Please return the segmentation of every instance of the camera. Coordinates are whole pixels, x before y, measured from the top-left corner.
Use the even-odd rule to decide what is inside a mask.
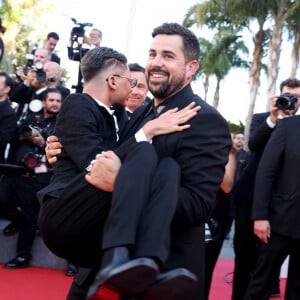
[[[39,166],[40,166],[41,163],[43,163],[43,155],[41,154],[37,154],[32,152],[28,152],[24,157],[22,161],[25,167],[30,170],[33,170]]]
[[[90,49],[83,49],[82,46],[83,40],[85,33],[85,29],[83,29],[87,26],[93,26],[93,24],[91,23],[81,23],[77,22],[77,20],[73,18],[71,18],[71,19],[76,26],[72,28],[71,33],[70,42],[70,46],[68,46],[68,56],[70,60],[77,61],[81,61],[82,56]]]
[[[43,68],[43,64],[39,61],[35,63],[32,69],[36,72],[36,77],[38,82],[40,83],[44,83],[46,80],[46,73]]]
[[[36,127],[28,126],[23,126],[21,129],[20,135],[26,140],[31,140],[32,136],[33,137],[39,136],[38,135],[41,131],[41,129],[40,128],[35,126]]]
[[[276,107],[281,110],[295,110],[295,106],[297,102],[298,98],[294,95],[290,93],[284,93],[277,98],[276,103]]]

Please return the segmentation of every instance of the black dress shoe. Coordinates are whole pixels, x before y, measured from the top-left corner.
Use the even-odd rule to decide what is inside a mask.
[[[195,275],[186,269],[182,268],[178,268],[162,274],[158,275],[156,283],[152,285],[142,298],[144,300],[189,300],[194,298],[197,285],[197,279]]]
[[[19,231],[19,227],[17,223],[13,222],[9,223],[3,230],[3,234],[6,236],[10,236],[15,234]]]
[[[144,292],[156,279],[158,272],[158,266],[155,261],[149,258],[139,258],[129,261],[127,248],[123,247],[119,247],[112,250],[114,251],[112,256],[111,263],[99,271],[94,282],[89,289],[87,299],[90,300],[97,299],[97,293],[100,287],[104,286],[121,294],[139,294]]]
[[[76,266],[72,264],[69,263],[65,272],[65,275],[68,276],[72,277],[76,275],[78,270]]]
[[[20,257],[16,257],[5,264],[5,267],[9,269],[15,269],[28,267],[30,262],[30,258]]]

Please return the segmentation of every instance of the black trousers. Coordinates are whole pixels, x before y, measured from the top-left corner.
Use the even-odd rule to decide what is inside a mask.
[[[235,259],[233,282],[232,296],[232,300],[243,300],[250,281],[252,276],[255,269],[256,264],[260,254],[260,249],[262,244],[259,240],[255,235],[253,231],[253,221],[249,221],[244,223],[235,223],[234,245]],[[270,294],[271,290],[275,288],[279,288],[280,274],[281,266],[282,262],[283,264],[284,258],[272,271],[271,281],[268,293]]]
[[[51,175],[46,173],[37,175],[24,176],[20,174],[10,174],[5,176],[0,184],[1,197],[6,197],[7,205],[6,207],[10,220],[17,222],[20,228],[17,243],[17,256],[29,258],[31,257],[31,252],[38,227],[37,223],[37,219],[40,207],[36,194],[42,188],[49,184]],[[17,206],[22,210],[18,211]]]
[[[265,300],[269,299],[269,291],[272,286],[273,278],[273,273],[280,267],[287,256],[290,255],[289,261],[288,276],[284,300],[293,300],[300,299],[300,239],[294,239],[271,232],[271,236],[267,244],[262,245],[257,264],[245,296],[244,300],[257,299]]]
[[[48,248],[57,255],[66,259],[82,267],[92,268],[99,267],[103,251],[108,248],[126,245],[132,246],[132,257],[147,256],[156,257],[164,263],[168,255],[170,239],[170,225],[176,208],[178,196],[180,174],[178,164],[172,158],[164,158],[158,161],[154,148],[149,143],[139,143],[131,146],[122,162],[122,166],[116,180],[113,194],[102,191],[88,184],[85,180],[83,174],[75,178],[64,190],[59,199],[46,198],[39,215],[39,225],[42,236]]]

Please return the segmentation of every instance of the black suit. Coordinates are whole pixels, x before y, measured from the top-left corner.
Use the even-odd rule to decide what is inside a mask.
[[[9,143],[12,138],[14,138],[17,132],[16,114],[12,108],[8,99],[7,99],[3,101],[0,101],[0,150],[0,163],[4,163],[4,158],[5,150],[7,143]]]
[[[262,113],[254,114],[251,122],[249,142],[249,147],[251,151],[249,158],[248,156],[247,164],[240,175],[240,179],[235,187],[234,194],[235,224],[234,244],[235,258],[233,285],[232,300],[241,300],[243,299],[254,267],[258,256],[260,243],[253,233],[253,223],[251,219],[251,213],[253,200],[254,182],[258,164],[265,146],[271,135],[274,130],[267,125],[266,120],[270,114],[268,112]]]
[[[71,94],[63,104],[57,120],[56,134],[64,146],[63,151],[54,167],[54,174],[51,184],[38,193],[43,203],[39,219],[39,224],[42,236],[48,247],[58,255],[76,263],[82,267],[99,267],[102,256],[102,250],[127,245],[132,245],[132,257],[139,257],[147,256],[154,257],[163,262],[167,259],[169,244],[169,227],[177,205],[179,180],[179,169],[176,162],[170,158],[158,159],[154,147],[150,144],[145,142],[137,143],[133,141],[122,148],[115,149],[117,145],[117,138],[114,119],[107,109],[97,104],[95,100],[85,94]],[[102,191],[88,184],[84,179],[85,169],[98,152],[114,149],[122,161],[122,166],[117,177],[114,187],[114,194]]]
[[[271,236],[267,244],[263,245],[253,276],[247,291],[245,299],[268,299],[268,288],[270,288],[270,280],[273,270],[281,264],[283,260],[289,253],[290,257],[288,279],[286,290],[285,299],[290,300],[300,299],[300,290],[299,286],[300,278],[300,220],[299,216],[300,208],[300,190],[299,181],[300,171],[299,167],[300,159],[300,146],[299,135],[300,117],[296,116],[280,120],[267,145],[262,156],[258,169],[256,178],[252,216],[254,220],[269,220],[271,227]]]
[[[224,168],[226,164],[231,143],[230,133],[226,122],[220,114],[213,108],[194,94],[190,86],[186,86],[182,91],[166,100],[162,104],[163,108],[162,112],[175,107],[180,109],[184,107],[192,101],[196,101],[197,104],[201,105],[201,109],[195,118],[190,121],[191,127],[185,131],[166,135],[158,136],[153,139],[153,143],[157,151],[159,158],[169,156],[175,159],[180,166],[181,174],[181,179],[179,201],[173,222],[171,240],[171,249],[169,258],[166,263],[165,268],[169,269],[177,267],[185,267],[197,275],[199,283],[198,295],[195,299],[199,300],[203,299],[204,281],[204,227],[203,225],[208,218],[216,200],[216,194],[218,190],[224,174]],[[152,103],[137,109],[133,114],[131,119],[125,128],[124,132],[122,136],[124,140],[129,137],[145,122]]]
[[[55,62],[59,64],[60,64],[60,59],[56,54],[52,52],[51,55],[51,61]]]
[[[208,218],[215,201],[217,191],[223,178],[225,166],[231,144],[230,132],[226,122],[220,114],[194,94],[189,85],[176,95],[165,101],[163,111],[176,107],[182,108],[192,101],[196,101],[202,108],[196,117],[190,121],[192,127],[185,131],[167,135],[157,136],[152,140],[160,160],[165,157],[172,157],[179,165],[182,179],[179,191],[179,202],[177,206],[171,230],[171,247],[170,254],[163,269],[172,269],[178,267],[186,267],[198,276],[199,284],[198,294],[195,299],[199,300],[203,299],[204,270],[204,223]],[[148,120],[154,118],[151,103],[136,110],[121,135],[122,140],[127,140],[121,147],[126,148],[134,142],[133,134]],[[81,284],[86,288],[85,282],[86,274],[90,270],[82,270],[73,284],[73,292]],[[85,158],[86,154],[77,153],[78,161],[77,163],[81,168],[85,167],[94,156],[95,152],[86,161],[82,162],[83,157]],[[154,219],[157,226],[161,219],[166,217],[167,211],[161,210]],[[69,141],[61,140],[65,150],[68,151],[64,144]],[[84,299],[80,291],[77,299]],[[83,146],[84,153],[88,152],[89,144],[86,150]],[[75,299],[74,293],[68,298]]]

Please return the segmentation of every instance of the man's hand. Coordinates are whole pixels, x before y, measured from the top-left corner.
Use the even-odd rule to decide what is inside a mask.
[[[17,67],[15,72],[18,77],[23,81],[24,81],[28,78],[27,77],[24,73],[24,68],[22,67]]]
[[[254,232],[257,237],[264,243],[267,244],[270,237],[271,228],[270,224],[268,220],[255,220],[254,223]]]
[[[194,117],[201,108],[200,106],[195,106],[196,104],[194,101],[184,108],[178,111],[178,108],[171,109],[166,112],[162,114],[156,119],[150,121],[145,124],[143,128],[144,133],[148,140],[151,140],[154,136],[176,132],[185,130],[191,127],[189,124],[183,124],[185,123]]]
[[[95,160],[91,162],[91,163],[88,167],[89,172],[86,174],[85,178],[88,183],[101,190],[108,192],[112,192],[114,188],[114,184],[120,168],[121,166],[121,162],[118,156],[112,151],[105,151],[98,155],[97,155]]]
[[[47,159],[50,165],[53,165],[57,160],[57,155],[61,154],[62,145],[59,141],[57,137],[53,135],[54,136],[49,136],[46,141],[46,146],[45,150]]]
[[[38,132],[37,131],[36,135],[32,136],[31,140],[36,146],[41,147],[45,144],[45,141],[42,135]]]

